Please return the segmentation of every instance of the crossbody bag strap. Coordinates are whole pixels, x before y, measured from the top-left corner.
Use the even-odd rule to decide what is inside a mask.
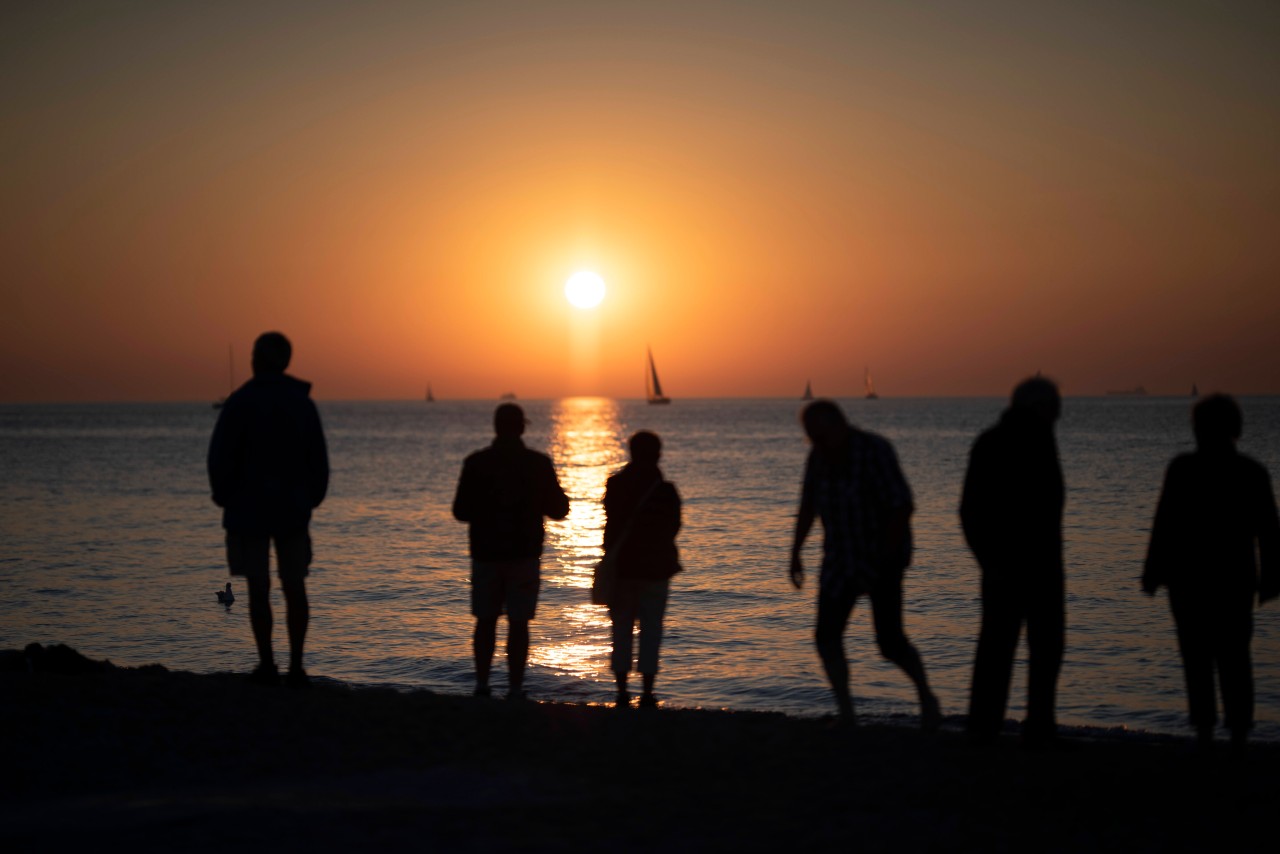
[[[645,493],[630,515],[623,530],[615,544],[614,548],[620,551],[629,537],[635,521],[644,505],[653,493],[664,481],[660,477]]]

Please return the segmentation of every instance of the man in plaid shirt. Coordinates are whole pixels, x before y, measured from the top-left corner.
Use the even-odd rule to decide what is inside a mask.
[[[902,581],[911,556],[910,516],[913,510],[911,494],[890,442],[879,436],[853,427],[835,402],[820,399],[807,405],[801,418],[812,447],[807,460],[791,558],[790,579],[798,590],[804,583],[801,549],[816,518],[822,518],[824,533],[815,642],[835,697],[841,722],[851,724],[855,720],[842,637],[858,597],[864,594],[870,599],[877,641],[882,654],[901,668],[915,683],[921,704],[921,726],[927,730],[935,730],[941,720],[939,704],[929,688],[921,657],[905,635],[902,619]]]

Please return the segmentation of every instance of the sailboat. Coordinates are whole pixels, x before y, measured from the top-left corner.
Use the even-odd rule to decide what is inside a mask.
[[[435,402],[435,400],[430,383],[428,383],[426,388],[425,399],[426,402]]]
[[[1190,393],[1193,398],[1198,398],[1199,394],[1197,384],[1193,382],[1191,389],[1191,393]]]
[[[646,373],[646,396],[648,404],[670,404],[670,399],[663,394],[652,355],[651,350],[647,349],[648,361],[648,369]]]
[[[229,345],[228,350],[229,370],[228,379],[229,383],[228,388],[229,388],[228,397],[234,389],[234,368],[233,347]],[[213,402],[212,407],[219,410],[225,403],[227,398],[223,397]]]
[[[806,384],[802,398],[803,401],[808,401],[813,400],[813,395],[810,381],[806,381]]]
[[[864,374],[865,398],[869,400],[875,400],[879,398],[879,395],[875,391],[869,368],[867,367]]]

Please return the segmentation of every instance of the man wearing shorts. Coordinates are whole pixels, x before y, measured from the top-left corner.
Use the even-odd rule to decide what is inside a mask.
[[[493,422],[496,435],[492,445],[465,458],[452,509],[456,519],[469,523],[469,542],[472,561],[471,604],[476,623],[473,638],[477,696],[489,696],[489,677],[496,646],[497,621],[505,611],[508,621],[508,644],[509,698],[523,698],[523,681],[529,646],[529,621],[535,616],[540,580],[540,559],[544,538],[543,518],[562,519],[568,515],[569,500],[560,485],[550,457],[526,447],[522,439],[526,421],[521,407],[506,402],[496,409]]]
[[[308,527],[312,510],[322,502],[327,490],[329,472],[325,439],[316,407],[309,396],[310,384],[284,374],[291,357],[291,343],[279,332],[266,332],[256,340],[252,358],[254,376],[225,401],[210,442],[207,462],[214,503],[223,508],[227,555],[231,576],[243,576],[248,584],[250,621],[260,661],[249,679],[262,684],[279,684],[272,646],[273,618],[270,603],[270,545],[275,544],[278,572],[286,602],[291,663],[285,684],[303,689],[310,684],[303,666],[303,649],[309,621],[309,606],[305,585],[312,554]]]

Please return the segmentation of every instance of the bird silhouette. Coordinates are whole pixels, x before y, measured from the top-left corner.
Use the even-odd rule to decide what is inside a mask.
[[[235,600],[235,596],[230,582],[227,582],[225,591],[215,591],[218,602],[229,607]]]

